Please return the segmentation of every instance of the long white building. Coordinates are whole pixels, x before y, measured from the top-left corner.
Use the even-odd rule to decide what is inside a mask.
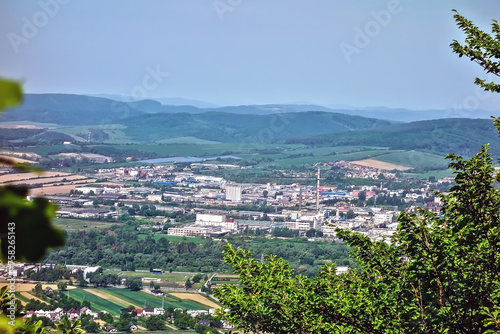
[[[225,215],[203,214],[196,214],[196,220],[195,224],[205,226],[219,226],[226,230],[233,231],[238,231],[238,223],[233,219],[227,219]]]

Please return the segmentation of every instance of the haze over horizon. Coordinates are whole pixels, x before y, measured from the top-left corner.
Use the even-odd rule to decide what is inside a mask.
[[[278,0],[271,2],[260,0],[217,0],[205,2],[185,1],[96,1],[42,0],[35,2],[22,2],[8,0],[0,2],[0,12],[4,13],[0,25],[0,76],[23,81],[26,93],[64,93],[88,95],[104,94],[131,96],[135,99],[180,98],[197,100],[216,105],[242,105],[294,103],[298,101],[325,106],[340,105],[358,107],[384,106],[389,108],[430,109],[499,110],[500,98],[490,93],[484,93],[473,84],[475,76],[488,78],[479,66],[453,53],[449,45],[454,38],[463,42],[464,36],[454,22],[452,8],[456,9],[486,32],[491,32],[491,23],[500,8],[500,3],[483,0],[474,2],[445,0],[436,3],[396,0],[361,3],[321,0],[312,3],[302,0]]]

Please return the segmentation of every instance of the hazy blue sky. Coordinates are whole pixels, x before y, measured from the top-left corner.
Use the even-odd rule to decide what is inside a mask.
[[[449,44],[453,39],[464,40],[454,21],[451,9],[455,8],[489,33],[492,19],[500,19],[500,2],[496,0],[385,1],[295,0],[107,0],[45,0],[35,1],[1,0],[0,5],[0,76],[24,80],[25,91],[34,93],[51,92],[61,93],[134,95],[138,97],[183,97],[221,104],[249,104],[307,102],[328,105],[380,106],[413,108],[479,108],[499,111],[500,98],[479,92],[473,84],[475,76],[484,75],[478,65],[452,54]]]

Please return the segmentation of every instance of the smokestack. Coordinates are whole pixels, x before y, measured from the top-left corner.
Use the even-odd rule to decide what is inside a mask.
[[[300,184],[299,197],[299,212],[301,211],[302,207],[302,188]]]
[[[317,186],[316,203],[316,208],[319,213],[319,199],[320,183],[320,169],[318,166],[317,173]]]

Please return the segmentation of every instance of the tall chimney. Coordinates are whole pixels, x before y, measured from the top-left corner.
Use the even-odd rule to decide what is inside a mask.
[[[317,173],[317,185],[316,202],[316,208],[319,213],[319,201],[320,183],[320,169],[318,166]]]

